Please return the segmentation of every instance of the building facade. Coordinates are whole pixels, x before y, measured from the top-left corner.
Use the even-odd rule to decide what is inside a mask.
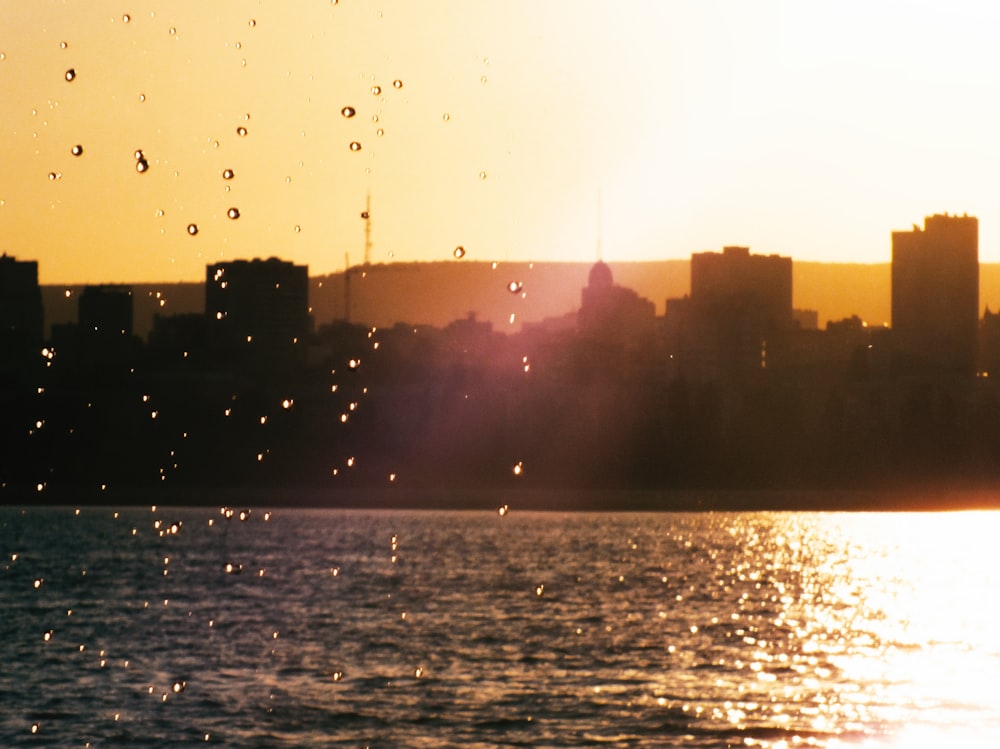
[[[939,214],[925,218],[923,230],[915,225],[911,231],[893,231],[892,236],[892,293],[891,306],[895,373],[903,375],[912,374],[971,376],[976,372],[979,307],[978,218]]]
[[[279,368],[304,362],[310,323],[308,295],[308,267],[270,257],[266,260],[237,260],[206,266],[205,311],[209,333],[207,342],[216,360],[234,365],[250,365],[267,368]]]

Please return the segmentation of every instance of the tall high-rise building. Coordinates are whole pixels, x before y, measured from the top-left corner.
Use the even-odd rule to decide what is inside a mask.
[[[131,338],[133,331],[134,308],[133,291],[131,286],[112,284],[86,286],[79,297],[78,306],[78,322],[83,335],[90,338]]]
[[[205,311],[209,331],[208,342],[215,353],[232,364],[248,364],[268,368],[278,368],[304,361],[307,336],[310,330],[308,295],[308,268],[275,258],[264,260],[237,260],[206,266]]]
[[[36,261],[19,261],[5,253],[0,258],[0,362],[7,356],[20,355],[28,350],[37,352],[43,337],[43,313],[41,295],[38,279],[38,266]]]
[[[897,373],[971,375],[976,371],[979,301],[978,218],[938,214],[925,218],[923,230],[915,225],[911,231],[893,231],[892,236],[892,326]]]
[[[775,255],[751,255],[748,247],[726,246],[722,253],[706,252],[692,254],[691,262],[691,305],[716,318],[755,328],[762,333],[786,329],[793,324],[792,279],[792,258]]]
[[[721,253],[705,252],[692,254],[690,267],[691,297],[681,300],[668,300],[667,317],[678,355],[674,361],[677,370],[686,377],[709,380],[742,378],[767,369],[780,340],[796,326],[792,301],[792,259],[776,255],[751,255],[748,247],[726,246]]]

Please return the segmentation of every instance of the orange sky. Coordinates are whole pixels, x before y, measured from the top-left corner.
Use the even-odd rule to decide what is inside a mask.
[[[599,222],[604,257],[610,261],[676,258],[734,243],[803,260],[883,262],[889,259],[891,232],[945,211],[979,215],[981,259],[999,262],[1000,182],[995,177],[1000,127],[1000,47],[994,44],[1000,11],[984,3],[849,2],[828,6],[793,2],[520,0],[497,4],[472,0],[303,0],[296,3],[176,0],[159,2],[0,0],[0,251],[39,262],[42,283],[197,280],[218,259],[278,255],[323,274],[363,260],[365,195],[372,193],[372,262],[449,259],[458,244],[475,260],[593,260]],[[150,168],[137,173],[135,151],[140,149]]]

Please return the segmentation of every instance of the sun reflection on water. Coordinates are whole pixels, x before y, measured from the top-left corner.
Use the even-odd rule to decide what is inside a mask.
[[[1000,518],[992,513],[769,515],[765,524],[756,516],[737,516],[729,532],[742,540],[755,570],[731,570],[778,606],[772,621],[753,625],[757,637],[769,628],[768,640],[744,636],[755,648],[749,667],[761,682],[761,702],[813,702],[798,705],[799,718],[811,715],[810,730],[840,734],[825,746],[917,747],[954,745],[958,734],[978,742],[999,738],[1000,692],[996,687],[1000,658],[990,600],[999,580],[993,548]],[[747,743],[775,749],[807,741],[793,730],[791,738]],[[746,707],[724,715],[735,725],[745,725]],[[740,616],[752,608],[752,596],[742,599]]]

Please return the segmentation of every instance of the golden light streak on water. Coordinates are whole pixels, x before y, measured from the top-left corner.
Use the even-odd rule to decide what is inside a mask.
[[[771,537],[738,526],[747,519],[741,517],[730,531],[747,539],[749,557],[765,561],[763,568],[749,574],[763,579],[772,574],[788,582],[780,596],[781,612],[774,623],[794,629],[778,655],[773,643],[759,643],[750,667],[762,681],[774,684],[773,696],[788,699],[781,691],[787,679],[773,677],[773,664],[789,665],[803,676],[802,687],[827,690],[813,716],[812,727],[821,733],[836,725],[867,734],[885,731],[886,737],[832,741],[827,747],[877,747],[881,749],[999,745],[1000,733],[994,716],[1000,715],[1000,652],[992,594],[1000,585],[996,551],[997,513],[786,515],[771,526]],[[754,744],[775,749],[792,745],[785,739],[776,742],[760,741]]]

